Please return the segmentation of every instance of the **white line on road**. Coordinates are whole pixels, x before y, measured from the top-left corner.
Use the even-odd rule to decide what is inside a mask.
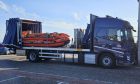
[[[44,75],[57,76],[69,78],[79,79],[75,77],[64,76],[51,74],[42,73],[32,72],[28,71],[16,70],[10,70],[13,71],[19,71],[20,72],[33,74]]]
[[[5,70],[15,70],[20,68],[0,68],[0,71]]]
[[[31,72],[19,70],[17,71],[26,73],[35,74],[39,74],[37,75],[41,74],[39,75],[44,75],[57,76],[69,78],[75,79],[79,79],[75,77],[64,76],[60,75],[49,74],[43,73]],[[110,84],[117,84],[119,83],[115,83],[108,81],[97,80],[89,79],[82,79],[85,80],[89,81],[88,80],[90,81],[91,80],[98,82],[100,82]],[[16,71],[18,70],[14,70],[12,71]],[[61,81],[60,84],[62,83]],[[66,82],[66,84],[67,84],[67,83]]]
[[[140,67],[134,67],[139,69],[140,69]]]
[[[22,77],[26,77],[24,76],[16,76],[18,77],[13,77],[8,79],[2,80],[1,79],[0,83],[12,80],[17,79]]]
[[[96,80],[95,80],[97,82],[101,82],[107,84],[118,84],[116,83],[106,81]]]

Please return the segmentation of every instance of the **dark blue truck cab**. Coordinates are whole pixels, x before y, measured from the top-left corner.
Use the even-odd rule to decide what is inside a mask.
[[[87,27],[85,35],[83,39],[83,47],[86,48],[88,47],[89,48],[95,53],[96,53],[98,59],[98,63],[104,67],[108,67],[113,66],[117,64],[135,64],[137,61],[137,49],[133,38],[132,31],[135,31],[128,21],[120,20],[122,19],[115,18],[108,16],[104,18],[96,17],[98,16],[91,15],[91,21],[90,23]],[[91,47],[92,45],[93,47],[93,48]]]

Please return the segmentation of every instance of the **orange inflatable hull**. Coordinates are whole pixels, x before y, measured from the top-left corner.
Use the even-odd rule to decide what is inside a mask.
[[[23,46],[25,46],[32,47],[30,46],[39,47],[61,47],[66,45],[70,42],[69,37],[67,34],[61,33],[52,33],[48,34],[44,33],[32,34],[25,34],[25,31],[23,35],[24,36],[23,41]]]

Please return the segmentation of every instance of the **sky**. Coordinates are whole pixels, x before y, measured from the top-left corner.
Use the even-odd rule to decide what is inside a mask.
[[[137,0],[0,0],[0,42],[2,42],[5,34],[6,26],[6,20],[8,20],[10,18],[15,18],[28,19],[35,20],[43,22],[42,23],[43,32],[63,32],[67,33],[72,36],[73,36],[73,29],[76,28],[83,28],[85,29],[87,25],[88,22],[89,24],[90,14],[98,15],[96,16],[103,17],[109,15],[113,17],[116,17],[129,21],[136,31],[138,28],[137,24],[138,18],[138,4]],[[137,36],[137,33],[134,33],[134,36]]]

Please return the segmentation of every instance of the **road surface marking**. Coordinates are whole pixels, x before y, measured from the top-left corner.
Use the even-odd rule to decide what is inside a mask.
[[[11,70],[20,69],[18,68],[0,68],[0,71],[5,70]]]
[[[115,83],[107,81],[95,80],[96,82],[100,82],[110,84],[118,84],[116,83]]]
[[[22,77],[26,77],[24,76],[16,76],[18,77],[13,77],[8,79],[2,80],[1,79],[0,83],[12,80],[17,79]]]
[[[69,83],[57,81],[57,84],[69,84]]]
[[[59,75],[49,74],[43,73],[31,72],[18,70],[12,70],[15,71],[19,71],[20,72],[33,74],[44,75],[56,76],[69,78],[75,79],[79,79],[80,78],[66,76]],[[91,79],[82,79],[86,81],[86,80],[89,81],[87,80],[91,81],[90,80],[92,81],[105,83],[110,84],[117,84],[119,83],[115,83],[108,81],[104,81]],[[59,83],[57,84],[62,84],[66,82],[57,82]],[[68,83],[66,83],[66,84],[67,84]]]
[[[140,67],[134,67],[136,68],[140,68]]]

